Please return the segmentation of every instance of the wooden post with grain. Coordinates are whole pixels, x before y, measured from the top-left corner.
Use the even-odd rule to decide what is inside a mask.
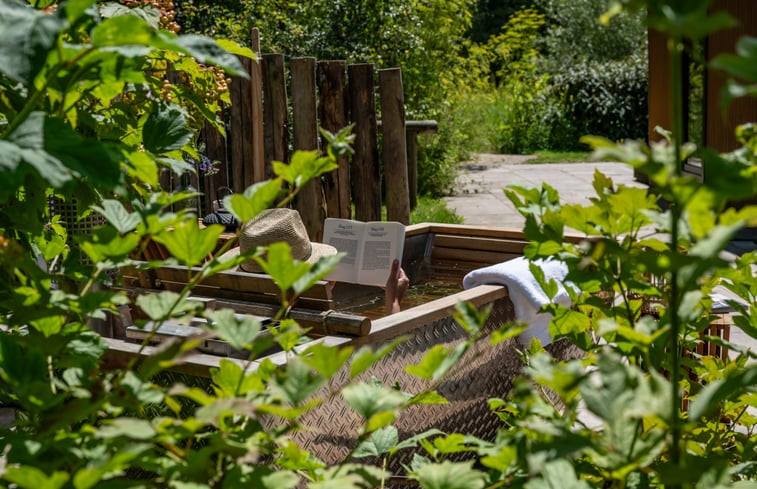
[[[263,105],[264,115],[265,178],[273,178],[272,161],[287,162],[289,155],[289,147],[288,142],[289,132],[288,128],[289,124],[287,107],[286,76],[283,54],[264,54],[263,59],[263,72],[264,80],[263,89],[264,101]]]
[[[325,130],[335,133],[348,125],[347,120],[346,91],[346,61],[319,61],[318,66],[318,85],[320,97],[320,103],[319,107],[321,126]],[[324,182],[324,190],[326,202],[326,212],[328,217],[351,218],[351,201],[349,160],[347,156],[337,159],[338,169],[325,175]]]
[[[263,181],[265,177],[264,165],[265,161],[263,127],[264,123],[263,110],[263,85],[260,48],[260,36],[258,28],[253,28],[251,32],[251,46],[256,58],[255,60],[249,60],[250,66],[250,99],[251,141],[252,149],[251,160],[252,170],[251,172],[252,182],[248,183],[249,178],[246,178],[246,186],[255,183]]]
[[[387,219],[408,225],[410,220],[410,205],[408,193],[408,173],[404,102],[401,72],[399,68],[379,69],[379,94],[382,113],[382,120],[381,129],[382,135],[384,172],[386,183],[386,197]]]
[[[316,101],[316,87],[315,80],[316,60],[312,57],[301,57],[291,59],[294,146],[294,150],[318,150],[318,135]],[[312,241],[322,241],[325,214],[323,192],[320,180],[316,179],[307,183],[300,191],[295,201],[295,207],[299,212]]]
[[[348,78],[350,119],[355,125],[354,131],[355,137],[352,170],[353,179],[352,190],[356,219],[362,221],[380,220],[381,214],[381,180],[378,157],[377,134],[377,124],[375,98],[374,68],[372,64],[353,64],[348,66]]]

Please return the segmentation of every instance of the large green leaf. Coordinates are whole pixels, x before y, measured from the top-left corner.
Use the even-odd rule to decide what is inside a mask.
[[[296,357],[288,362],[285,372],[279,372],[276,378],[275,383],[278,392],[283,396],[285,400],[294,405],[300,404],[317,391],[323,384],[325,380],[322,376],[315,374],[300,358]]]
[[[137,299],[136,303],[148,317],[156,321],[163,320],[176,315],[182,315],[195,309],[197,305],[185,299],[179,302],[179,294],[169,291],[163,291],[155,294],[140,295]]]
[[[743,394],[745,388],[751,388],[757,384],[757,366],[751,366],[735,374],[720,380],[715,381],[707,385],[695,398],[691,404],[689,412],[689,419],[695,420],[707,414],[715,411],[722,402],[735,396]]]
[[[322,375],[327,378],[331,378],[347,361],[353,351],[351,347],[339,348],[325,345],[322,343],[317,343],[306,350],[301,356],[303,361]]]
[[[241,366],[236,363],[226,359],[222,359],[219,364],[219,368],[212,370],[211,374],[214,384],[216,395],[219,397],[228,397],[232,398],[246,395],[249,392],[253,391],[258,392],[262,391],[265,387],[260,380],[259,376],[251,373],[245,373]],[[202,396],[202,393],[197,394]]]
[[[69,479],[69,475],[65,472],[59,471],[54,472],[49,476],[36,467],[20,465],[12,465],[5,468],[5,472],[2,477],[22,489],[38,489],[42,488],[51,489],[58,489],[64,486]]]
[[[135,230],[142,217],[137,212],[129,213],[120,201],[110,199],[102,200],[101,206],[95,206],[94,209],[106,218],[113,227],[120,233],[125,233]]]
[[[155,29],[148,24],[145,20],[133,15],[123,15],[105,19],[92,30],[92,46],[100,48],[114,46],[150,46],[156,34]]]
[[[165,49],[173,50],[191,56],[201,63],[215,65],[224,69],[228,74],[240,76],[248,78],[249,75],[240,61],[237,56],[226,51],[214,40],[203,36],[193,35],[174,36],[165,32],[159,32],[159,40],[156,40],[156,46]]]
[[[368,419],[380,413],[388,411],[393,411],[399,408],[406,400],[405,396],[400,392],[375,383],[372,384],[360,383],[350,385],[344,388],[342,394],[350,406],[359,414]]]
[[[254,184],[246,189],[243,194],[235,194],[225,197],[224,202],[225,207],[231,211],[242,223],[246,222],[258,215],[262,211],[271,207],[281,192],[282,179],[278,178],[272,180],[268,180]]]
[[[207,317],[211,322],[208,329],[214,332],[221,339],[229,343],[229,345],[238,350],[242,350],[248,348],[258,334],[260,333],[261,325],[260,321],[248,316],[237,317],[231,309],[223,309],[207,313]]]
[[[148,117],[143,127],[143,142],[145,149],[156,154],[161,154],[182,148],[187,143],[190,141],[193,135],[188,126],[186,114],[182,108],[176,105],[164,104],[158,104],[156,108]]]
[[[44,147],[47,152],[67,167],[75,172],[76,176],[85,178],[98,188],[109,190],[114,188],[120,181],[122,174],[120,167],[122,159],[119,153],[100,142],[96,140],[84,138],[58,118],[48,118],[44,125]]]
[[[54,188],[59,188],[74,178],[73,173],[56,158],[44,151],[45,117],[44,112],[32,112],[9,136],[7,141],[0,141],[0,170],[6,170],[12,174],[17,171],[22,173],[26,172],[20,165],[25,164],[32,168]]]
[[[447,461],[437,464],[428,464],[421,467],[416,476],[421,485],[425,489],[480,489],[485,487],[487,478],[485,473],[472,468],[473,462],[467,462],[455,463]]]
[[[374,432],[365,440],[360,443],[357,448],[353,451],[352,456],[356,458],[371,456],[381,456],[390,453],[396,446],[399,442],[399,435],[396,427],[392,426],[388,426]]]
[[[223,226],[213,225],[200,229],[197,219],[187,219],[177,224],[173,229],[159,233],[153,238],[158,242],[166,246],[171,255],[187,266],[193,266],[199,264],[215,249],[220,235],[224,230]]]
[[[14,0],[1,0],[0,5],[0,33],[2,33],[2,42],[0,42],[0,71],[15,81],[21,82],[28,86],[32,86],[34,79],[44,66],[49,52],[54,49],[59,35],[68,25],[63,8],[50,15],[44,15],[39,11],[33,8],[26,2]]]

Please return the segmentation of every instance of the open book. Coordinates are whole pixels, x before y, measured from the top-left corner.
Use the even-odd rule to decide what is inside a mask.
[[[384,286],[390,273],[391,265],[394,259],[402,260],[405,236],[405,226],[398,222],[382,222],[378,221],[364,222],[345,219],[327,218],[324,225],[324,235],[323,242],[335,247],[338,251],[346,253],[335,270],[328,276],[329,280],[378,286]]]

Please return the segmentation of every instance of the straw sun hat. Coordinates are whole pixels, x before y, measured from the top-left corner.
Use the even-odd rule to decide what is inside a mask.
[[[290,246],[292,258],[314,264],[319,258],[337,254],[337,249],[327,244],[315,243],[310,241],[305,227],[298,212],[293,209],[277,208],[265,210],[243,225],[241,234],[239,247],[228,251],[224,256],[233,257],[252,248],[266,246],[279,242],[285,242]],[[244,262],[239,266],[242,271],[261,274],[262,270],[253,259]]]

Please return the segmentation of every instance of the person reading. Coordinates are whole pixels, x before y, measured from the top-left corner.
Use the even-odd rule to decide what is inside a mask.
[[[234,256],[253,248],[266,246],[279,242],[285,242],[290,246],[292,257],[297,260],[313,264],[323,257],[334,255],[338,253],[335,247],[323,243],[311,242],[298,211],[286,208],[267,209],[262,212],[242,226],[239,243],[239,247],[228,251],[224,256]],[[385,293],[386,313],[391,314],[401,310],[401,303],[409,286],[409,280],[398,260],[394,260],[383,288]],[[240,270],[252,273],[264,273],[255,260],[245,260],[239,267]],[[334,281],[328,283],[333,287]]]

